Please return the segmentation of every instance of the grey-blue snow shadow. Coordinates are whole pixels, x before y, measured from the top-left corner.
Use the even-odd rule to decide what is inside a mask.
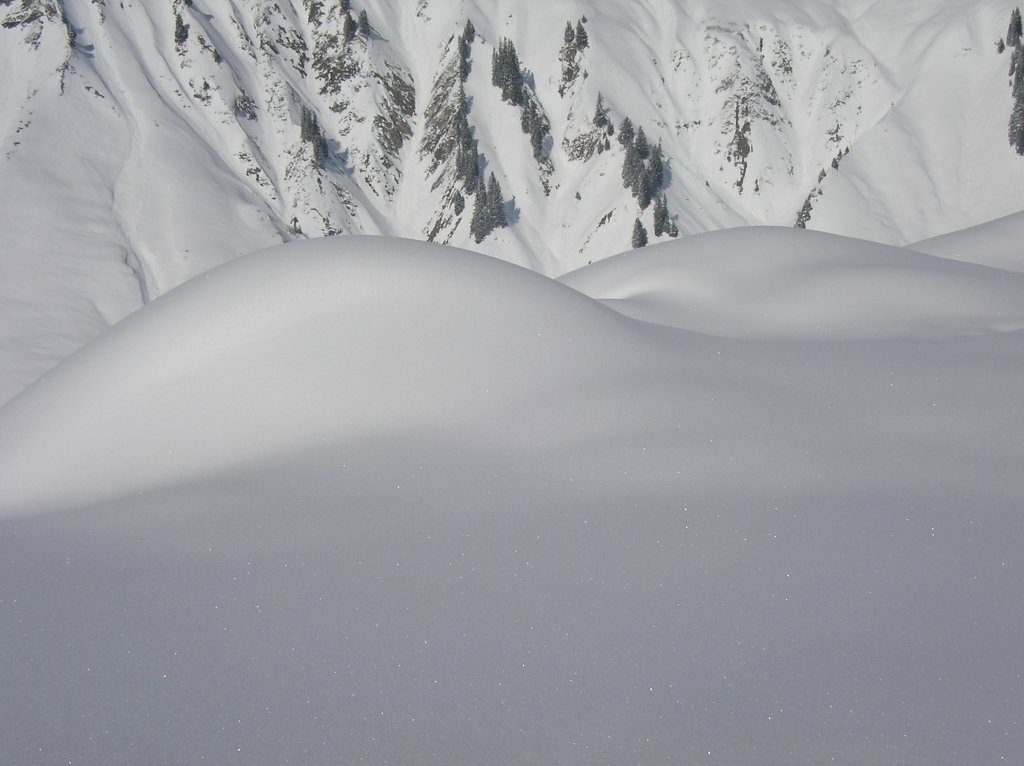
[[[892,474],[840,492],[735,481],[713,489],[638,473],[632,483],[617,483],[596,457],[580,453],[576,482],[548,454],[503,453],[481,444],[450,445],[437,433],[355,444],[96,508],[0,523],[0,561],[4,562],[0,674],[17,693],[0,697],[4,760],[17,764],[74,758],[82,763],[279,762],[405,762],[411,752],[419,763],[696,761],[710,751],[726,763],[811,764],[840,752],[857,763],[917,757],[936,763],[980,762],[1020,750],[1021,666],[1018,640],[1024,621],[1019,595],[1024,537],[1017,499],[993,489],[966,506],[940,486],[931,491]]]

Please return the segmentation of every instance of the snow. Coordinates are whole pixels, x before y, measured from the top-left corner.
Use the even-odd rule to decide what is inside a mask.
[[[913,249],[946,258],[982,264],[1017,273],[1024,273],[1024,212],[1007,216],[958,231],[921,241],[909,246]]]
[[[1024,163],[1007,144],[1009,54],[995,52],[1013,6],[997,0],[733,0],[353,2],[368,12],[375,35],[353,43],[357,71],[332,94],[304,59],[340,22],[311,25],[305,3],[244,0],[163,3],[62,0],[75,42],[49,2],[41,21],[0,30],[0,225],[0,764],[467,764],[950,765],[1024,762],[1023,542],[1024,213],[1019,213]],[[513,203],[512,226],[474,244],[466,220],[450,220],[438,239],[495,257],[424,243],[447,192],[423,151],[424,110],[450,40],[474,21],[469,121],[485,162]],[[666,151],[669,207],[685,237],[626,254],[634,219],[653,222],[621,185],[622,147],[574,162],[561,143],[587,129],[600,92],[616,125],[627,115]],[[543,179],[517,117],[490,83],[490,53],[503,35],[513,40],[552,126],[552,176]],[[394,118],[389,73],[416,87],[408,138],[392,154],[380,141],[377,118]],[[562,30],[585,15],[589,40],[580,77],[560,95]],[[315,112],[333,154],[322,173],[298,133],[301,109]],[[749,156],[735,155],[736,114],[751,118]],[[812,232],[788,229],[810,194]],[[173,44],[175,12],[190,26],[188,42]],[[240,95],[252,98],[251,117],[234,109]]]
[[[561,277],[561,281],[635,318],[690,330],[740,338],[841,339],[897,338],[934,338],[1024,330],[1024,281],[1021,274],[924,255],[914,251],[831,235],[783,228],[755,227],[714,232],[609,258]],[[982,261],[988,262],[988,228],[972,241]],[[936,245],[929,250],[940,253],[949,248]]]
[[[73,48],[58,16],[38,23],[36,46],[25,28],[0,29],[0,60],[11,81],[0,98],[0,219],[6,235],[0,258],[0,403],[147,300],[225,261],[287,240],[335,233],[427,238],[438,219],[450,218],[437,240],[480,251],[555,276],[627,250],[636,217],[652,230],[651,209],[642,211],[620,181],[623,149],[612,137],[611,150],[584,162],[570,160],[562,142],[588,127],[600,92],[616,125],[627,115],[666,151],[668,204],[683,235],[747,225],[792,225],[811,194],[811,229],[900,245],[1018,212],[1024,165],[1005,140],[1011,100],[1006,74],[1010,54],[997,54],[994,42],[1006,31],[1010,7],[1000,0],[941,0],[933,3],[796,0],[758,1],[645,0],[628,4],[583,0],[398,3],[364,0],[376,35],[353,46],[357,73],[330,93],[311,64],[317,45],[340,24],[337,17],[312,25],[305,3],[261,0],[151,4],[65,0],[61,5],[76,36]],[[479,243],[442,202],[447,190],[423,154],[424,110],[450,40],[470,18],[477,28],[467,93],[473,106],[469,119],[488,173],[494,172],[514,211],[513,224]],[[551,178],[543,179],[513,107],[500,102],[490,79],[490,53],[503,35],[513,40],[552,127]],[[389,155],[375,126],[396,116],[383,78],[395,73],[416,88],[406,141]],[[586,17],[590,44],[580,58],[584,74],[560,95],[564,25]],[[315,170],[297,124],[303,107],[317,114],[333,156],[325,171]],[[736,109],[750,122],[751,153],[742,161],[735,155]],[[176,11],[191,30],[185,45],[173,43]],[[252,118],[237,113],[234,100],[244,94],[253,102]]]
[[[231,262],[168,292],[119,323],[0,409],[0,675],[0,759],[5,763],[418,763],[948,764],[1018,762],[1024,754],[1021,581],[1024,577],[1019,383],[1024,357],[1017,274],[812,233],[753,229],[681,241],[584,270],[566,280],[608,300],[605,304],[535,273],[473,253],[408,241],[351,237],[291,244]],[[634,320],[607,307],[633,313],[655,285],[659,317],[701,332]],[[763,329],[746,304],[770,305],[788,316]],[[884,288],[890,278],[914,283],[916,292],[900,303]],[[963,303],[948,302],[954,284],[963,286]]]

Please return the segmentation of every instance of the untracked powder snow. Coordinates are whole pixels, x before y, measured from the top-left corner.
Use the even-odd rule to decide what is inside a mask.
[[[0,410],[0,761],[12,764],[480,764],[950,764],[1015,763],[1024,752],[1022,663],[1024,538],[1020,379],[1024,362],[1024,289],[1012,273],[795,230],[752,230],[680,240],[566,279],[594,296],[486,256],[409,241],[348,237],[294,244],[235,260],[172,291],[120,322]],[[726,273],[743,260],[761,264],[763,326]],[[796,297],[783,324],[767,309],[779,269]],[[902,308],[884,288],[888,270],[921,286]],[[701,286],[687,308],[665,308],[694,283]],[[830,299],[850,271],[868,280]],[[651,310],[658,324],[631,318]]]

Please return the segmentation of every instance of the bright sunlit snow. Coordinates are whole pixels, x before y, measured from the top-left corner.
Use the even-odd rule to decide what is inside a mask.
[[[657,282],[659,319],[686,283],[701,285],[688,310],[674,313],[703,334],[628,318],[554,281],[484,256],[405,240],[344,238],[291,245],[241,259],[182,286],[129,317],[0,410],[0,722],[0,761],[13,764],[389,763],[428,764],[917,764],[1014,763],[1024,752],[1022,659],[1024,536],[1020,382],[1024,361],[1020,279],[936,258],[788,230],[722,233],[720,263],[700,252],[713,238],[682,242],[595,270],[591,287],[618,268],[625,286],[609,304],[637,314],[638,295]],[[795,298],[786,323],[759,327],[746,302],[754,287],[726,289],[728,270],[755,262],[766,307],[784,276]],[[880,285],[891,277],[915,282],[904,308]],[[956,282],[966,297],[932,324]],[[832,311],[825,296],[859,274]]]
[[[1020,211],[1024,162],[1007,143],[1012,47],[999,50],[1015,0],[715,0],[568,0],[483,2],[363,0],[349,4],[353,18],[365,11],[372,32],[345,43],[340,1],[301,0],[21,0],[0,4],[0,58],[7,84],[0,96],[0,402],[5,402],[60,360],[146,301],[226,260],[286,241],[343,233],[409,237],[473,249],[556,276],[631,248],[631,229],[639,219],[657,242],[651,204],[642,209],[621,178],[627,152],[619,140],[626,117],[665,153],[663,193],[681,236],[745,225],[793,226],[803,214],[808,228],[901,246]],[[481,171],[499,181],[511,225],[477,241],[470,231],[474,199],[455,179],[451,71],[467,20],[474,25],[465,83],[467,122]],[[502,38],[514,41],[525,77],[550,129],[541,142],[545,163],[535,159],[520,108],[503,101],[492,82],[492,55]],[[316,116],[329,156],[318,168],[301,127],[304,112]],[[585,26],[589,40],[566,73],[565,24]],[[593,124],[599,96],[615,134]]]

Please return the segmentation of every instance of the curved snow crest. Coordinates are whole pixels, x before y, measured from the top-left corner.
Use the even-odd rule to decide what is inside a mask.
[[[914,250],[945,258],[981,264],[1009,271],[1024,273],[1024,210],[979,225],[920,241],[908,247]]]
[[[486,256],[409,240],[368,237],[344,237],[288,244],[230,262],[175,289],[117,325],[0,410],[0,494],[7,509],[43,501],[50,503],[97,501],[307,447],[476,418],[519,397],[541,398],[545,387],[562,387],[605,369],[609,359],[625,359],[636,352],[636,335],[628,320],[550,279]]]
[[[712,232],[606,259],[561,277],[561,281],[633,318],[695,331],[738,338],[851,339],[930,339],[1011,331],[1024,328],[1024,275],[970,263],[960,263],[906,249],[817,232],[775,227],[753,227]]]

